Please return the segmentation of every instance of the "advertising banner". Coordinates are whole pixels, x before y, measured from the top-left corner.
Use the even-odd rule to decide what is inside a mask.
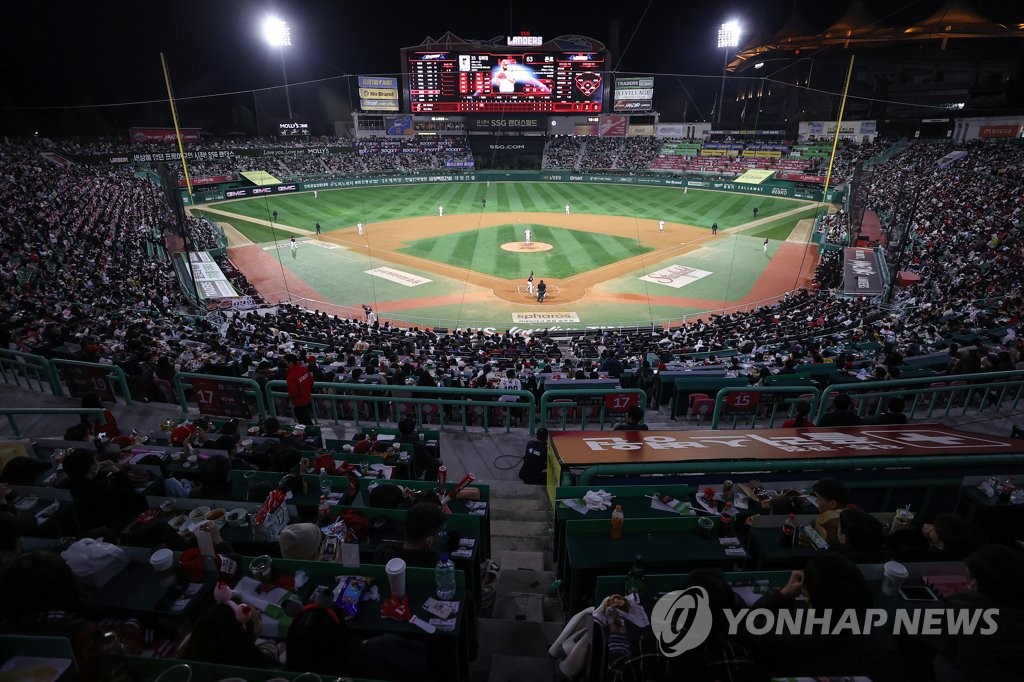
[[[776,178],[780,180],[809,183],[824,184],[826,179],[825,176],[796,173],[778,172]],[[834,180],[839,180],[841,179],[833,177]]]
[[[359,97],[363,99],[381,99],[385,100],[398,99],[398,89],[372,88],[359,88],[358,91]]]
[[[216,175],[214,176],[191,176],[190,180],[193,187],[198,186],[216,184],[236,181],[239,177],[236,175]],[[179,187],[187,187],[186,182],[184,178],[178,180]]]
[[[616,99],[614,102],[613,111],[618,112],[627,112],[640,113],[649,111],[653,108],[653,104],[652,100],[622,100]]]
[[[116,403],[116,397],[107,378],[108,370],[103,367],[98,367],[74,365],[62,365],[58,368],[71,397],[80,398],[90,394],[97,394],[103,402]]]
[[[280,137],[281,136],[309,135],[309,128],[308,123],[296,122],[287,122],[285,123],[280,123],[278,127]]]
[[[487,116],[471,118],[467,121],[469,130],[545,130],[546,117],[540,116],[526,116],[513,114],[505,116]]]
[[[129,135],[133,142],[140,143],[160,143],[171,144],[177,142],[177,137],[174,128],[161,128],[133,127],[129,129]],[[183,143],[197,143],[201,142],[200,128],[182,128],[180,130]]]
[[[358,88],[380,88],[393,89],[397,90],[398,86],[398,78],[394,77],[360,76],[358,76]]]
[[[1020,131],[1020,125],[982,125],[979,130],[979,137],[986,139],[1009,138],[1016,138]]]
[[[658,124],[657,129],[656,136],[666,138],[685,138],[685,126],[682,124]]]
[[[400,111],[399,100],[395,99],[360,99],[360,109],[364,111]]]
[[[628,117],[617,115],[606,115],[599,118],[599,135],[603,137],[622,137],[626,136],[628,121]]]
[[[614,88],[615,92],[618,93],[623,90],[632,89],[654,89],[654,77],[641,77],[639,78],[616,78]],[[616,93],[616,97],[620,96]]]
[[[241,385],[234,382],[203,378],[194,377],[186,379],[193,388],[195,398],[201,414],[215,416],[221,416],[248,419],[252,416],[251,409]]]

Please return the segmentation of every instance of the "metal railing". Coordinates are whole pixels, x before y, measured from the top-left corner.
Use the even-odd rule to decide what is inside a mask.
[[[126,404],[132,404],[132,398],[124,371],[116,365],[59,359],[49,360],[54,376],[59,379],[64,377],[60,371],[62,367],[77,367],[103,371],[105,375],[103,379],[96,378],[96,382],[101,380],[102,384],[92,384],[90,389],[98,393],[103,393],[105,388],[109,386],[114,397],[118,395],[124,398]]]
[[[28,388],[43,391],[45,386],[54,395],[59,396],[63,394],[58,378],[54,374],[53,367],[47,359],[40,356],[24,352],[2,349],[0,353],[0,376],[7,385],[13,384],[21,388],[23,379]],[[37,387],[32,387],[34,381]]]
[[[749,421],[743,425],[753,429],[757,421],[767,419],[767,428],[773,428],[780,406],[784,408],[783,416],[787,418],[793,415],[793,406],[806,396],[811,405],[811,413],[813,413],[821,395],[821,391],[814,386],[784,386],[782,387],[727,387],[720,389],[716,395],[710,428],[714,430],[720,428],[722,416],[727,416],[726,411],[734,411],[731,428],[737,428],[739,417],[749,417]],[[730,394],[752,394],[759,396],[757,401],[751,400],[745,405],[728,404]],[[783,396],[782,400],[765,400],[764,396]],[[741,415],[737,410],[746,411]],[[796,397],[786,398],[787,395]],[[761,407],[765,408],[762,413]]]
[[[436,418],[442,428],[448,423],[459,422],[464,431],[470,423],[478,421],[486,432],[496,425],[509,432],[516,419],[521,423],[524,416],[530,432],[535,432],[536,404],[530,391],[506,391],[495,389],[475,389],[319,382],[314,382],[312,397],[314,414],[318,420],[328,419],[337,423],[343,419],[380,425],[382,421],[398,421],[407,416],[422,424]],[[278,403],[287,404],[287,381],[277,380],[268,382],[265,389],[269,413],[273,416],[277,415]],[[515,395],[519,401],[497,401],[500,396]]]
[[[628,396],[638,396],[638,406],[645,411],[647,407],[647,394],[642,389],[628,388],[614,388],[598,389],[554,389],[546,391],[540,397],[540,421],[542,427],[549,428],[550,418],[554,415],[560,422],[560,429],[565,430],[570,421],[576,426],[576,417],[578,412],[580,429],[587,429],[588,418],[595,418],[600,430],[604,430],[605,418],[611,413],[622,413],[629,401]],[[610,411],[605,396],[622,396],[622,402],[617,405],[612,405]],[[591,401],[595,398],[599,398],[601,402],[595,403]],[[577,398],[592,399],[582,401]]]
[[[924,412],[922,418],[932,418],[938,409],[943,416],[948,416],[954,408],[960,408],[959,414],[966,414],[969,408],[976,407],[979,411],[989,407],[1002,408],[1011,400],[1010,409],[1015,411],[1024,393],[1024,371],[1005,371],[963,375],[940,375],[915,379],[880,381],[872,381],[856,384],[837,384],[827,387],[822,393],[814,421],[818,421],[826,412],[836,393],[846,393],[857,402],[857,414],[865,418],[884,413],[886,399],[893,396],[901,397],[909,403],[905,412],[909,420],[916,417],[919,406]]]
[[[53,416],[68,415],[98,417],[100,424],[105,424],[104,409],[100,408],[0,408],[0,415],[6,416],[9,424],[16,438],[21,438],[22,434],[16,420],[16,416],[25,415],[34,415]]]
[[[268,412],[265,397],[259,385],[255,380],[245,377],[233,377],[187,372],[177,372],[174,377],[174,390],[183,414],[187,414],[189,410],[188,401],[185,391],[186,385],[194,391],[199,390],[209,391],[210,395],[195,395],[194,398],[201,412],[204,406],[214,405],[228,397],[221,395],[220,386],[209,389],[201,388],[197,389],[190,380],[194,379],[215,382],[220,385],[227,384],[237,385],[242,392],[244,400],[251,401],[255,406],[261,422],[266,419]],[[225,416],[216,414],[207,409],[206,412],[215,416]]]

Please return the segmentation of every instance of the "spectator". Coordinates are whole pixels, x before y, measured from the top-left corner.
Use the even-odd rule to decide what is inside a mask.
[[[811,406],[809,402],[804,400],[799,400],[794,407],[796,415],[782,423],[781,428],[800,428],[813,427],[814,425],[809,418]]]
[[[890,396],[886,402],[886,411],[869,419],[866,423],[874,425],[895,424],[904,424],[908,423],[908,417],[902,412],[905,408],[905,401],[900,396]]]
[[[282,530],[279,537],[279,544],[282,558],[298,560],[320,560],[320,549],[323,538],[322,533],[318,527],[311,523],[298,523],[289,525]]]
[[[863,675],[876,680],[892,680],[905,679],[902,655],[891,635],[883,628],[873,628],[868,635],[854,634],[848,629],[838,633],[789,636],[772,634],[750,639],[768,677],[816,676],[828,674]],[[806,606],[819,614],[830,609],[834,619],[848,610],[855,612],[859,622],[863,622],[866,612],[872,605],[871,594],[860,571],[849,559],[839,553],[817,553],[809,559],[803,571],[794,571],[785,587],[766,595],[753,606],[776,611],[794,608],[796,598],[802,594],[806,600]]]
[[[547,446],[549,431],[544,427],[537,429],[536,434],[527,444],[518,475],[523,482],[532,485],[542,485],[546,483]]]
[[[901,562],[954,561],[964,560],[971,553],[988,542],[986,534],[983,530],[963,517],[951,513],[937,514],[932,523],[924,523],[920,529],[913,528],[892,532],[887,539],[887,544],[892,550],[894,559]]]
[[[939,682],[959,682],[963,680],[1011,680],[1020,678],[1020,664],[1017,650],[1024,637],[1024,592],[1021,587],[1020,576],[1024,574],[1024,556],[1021,552],[998,545],[987,545],[974,551],[965,561],[972,591],[961,593],[948,599],[945,605],[949,608],[973,611],[995,609],[996,630],[988,635],[952,636],[942,638],[934,664],[935,679]]]
[[[135,491],[135,485],[127,472],[122,472],[117,465],[109,461],[98,461],[94,452],[83,449],[74,449],[68,454],[63,463],[64,472],[67,477],[80,530],[84,532],[99,527],[125,528],[140,513],[149,508],[145,498]]]
[[[405,539],[401,544],[391,542],[383,544],[375,551],[373,564],[385,564],[392,558],[402,558],[409,567],[431,568],[435,566],[439,552],[448,552],[448,548],[434,547],[436,534],[446,522],[446,516],[439,506],[430,502],[417,502],[406,512],[405,527]]]
[[[285,357],[288,367],[287,380],[289,397],[292,404],[294,417],[297,423],[308,425],[313,425],[312,410],[312,394],[314,379],[307,366],[294,354],[289,354]]]
[[[853,408],[853,402],[849,395],[843,393],[839,393],[834,397],[832,410],[822,416],[818,423],[818,426],[832,427],[843,426],[853,426],[863,424],[863,419],[857,415]]]
[[[816,498],[816,503],[819,513],[814,523],[815,528],[830,545],[839,544],[839,519],[841,512],[849,505],[849,491],[845,484],[834,478],[824,478],[816,482],[812,488]]]
[[[251,609],[247,620],[242,617],[229,604],[217,603],[201,614],[179,649],[179,657],[187,660],[224,665],[261,668],[277,668],[279,664],[275,644],[266,641],[262,646],[256,642],[263,618],[258,610]]]
[[[637,405],[633,405],[628,408],[626,412],[626,420],[616,425],[613,430],[649,430],[649,426],[643,423],[644,417],[644,411]]]
[[[102,631],[96,622],[86,619],[82,614],[82,590],[71,570],[61,557],[50,552],[39,551],[17,556],[8,564],[0,578],[0,609],[4,633],[40,637],[60,637],[68,640],[74,652],[80,671],[88,675],[98,674],[100,662],[95,655],[95,640],[104,631],[112,631],[117,634],[127,653],[136,654],[142,649],[142,636],[137,624],[105,623]]]

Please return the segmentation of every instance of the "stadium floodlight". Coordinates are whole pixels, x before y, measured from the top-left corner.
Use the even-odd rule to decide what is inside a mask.
[[[284,56],[284,47],[291,45],[291,39],[290,28],[284,20],[274,16],[268,16],[263,23],[263,35],[268,44],[279,49],[281,61],[287,107],[288,120],[292,121],[293,117]]]
[[[738,47],[742,31],[739,23],[735,20],[731,20],[721,25],[718,34],[718,48],[729,48]]]
[[[286,22],[277,17],[271,16],[265,19],[263,25],[263,33],[268,44],[274,47],[282,47],[291,45],[290,28]]]
[[[717,44],[719,48],[725,48],[721,86],[716,114],[716,123],[720,123],[722,112],[724,108],[724,92],[729,53],[730,48],[738,47],[742,31],[739,21],[731,20],[720,26],[718,33],[718,40]]]

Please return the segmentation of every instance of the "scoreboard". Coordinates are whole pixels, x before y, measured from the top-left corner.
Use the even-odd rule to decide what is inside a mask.
[[[414,113],[447,112],[456,113],[510,112],[565,113],[575,112],[602,113],[605,88],[606,53],[602,51],[564,51],[506,52],[462,51],[410,51],[405,53],[410,111]]]

